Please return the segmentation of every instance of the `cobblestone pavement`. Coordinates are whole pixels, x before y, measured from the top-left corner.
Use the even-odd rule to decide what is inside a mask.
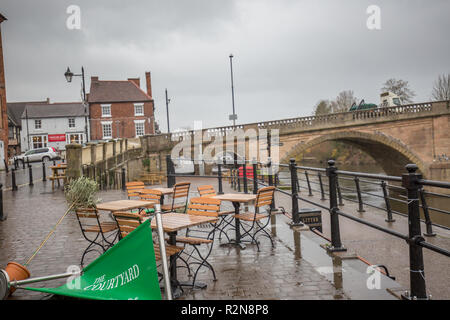
[[[301,259],[290,247],[275,239],[275,246],[273,250],[268,240],[261,240],[261,249],[259,253],[254,245],[249,245],[245,250],[224,246],[215,246],[210,262],[216,267],[217,281],[212,281],[212,274],[206,269],[200,273],[198,279],[207,283],[208,287],[203,290],[188,290],[182,299],[347,299],[347,297],[305,260]],[[8,262],[15,261],[24,264],[64,213],[67,207],[61,187],[53,192],[49,181],[35,183],[34,187],[21,187],[17,192],[4,191],[4,210],[8,213],[7,220],[0,222],[0,268],[4,268]],[[69,265],[79,265],[82,253],[88,244],[82,236],[76,217],[70,213],[61,223],[45,245],[28,266],[32,277],[63,273]],[[18,289],[9,299],[47,299],[49,295]],[[125,199],[127,194],[118,190],[99,192],[99,197],[104,201]],[[54,280],[50,282],[34,284],[35,287],[55,287],[62,284],[65,280]],[[283,228],[289,229],[285,223],[278,223]],[[191,190],[196,191],[196,184],[192,184]],[[186,277],[182,270],[179,278]],[[197,181],[197,185],[206,182]],[[285,219],[282,215],[279,219]]]

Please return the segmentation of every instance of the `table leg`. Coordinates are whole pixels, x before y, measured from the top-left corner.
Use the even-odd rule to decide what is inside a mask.
[[[241,242],[240,225],[240,221],[239,219],[235,219],[235,239],[231,239],[229,243],[222,245],[227,245],[229,244],[238,246],[242,249],[244,249],[247,247]],[[240,203],[238,202],[232,202],[233,205],[235,210],[235,215],[238,215],[239,213]]]

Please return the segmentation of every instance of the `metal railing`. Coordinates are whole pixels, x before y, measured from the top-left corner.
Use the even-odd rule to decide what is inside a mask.
[[[297,166],[293,158],[289,164],[273,164],[270,160],[266,163],[246,160],[239,163],[226,164],[224,160],[217,162],[217,175],[182,175],[176,174],[172,159],[167,155],[167,186],[172,187],[175,183],[175,177],[200,177],[217,179],[219,193],[223,193],[223,179],[222,168],[227,165],[230,173],[228,177],[231,187],[239,192],[249,193],[249,181],[252,181],[251,188],[253,193],[257,192],[259,186],[275,186],[277,192],[291,197],[291,225],[303,225],[298,203],[299,200],[328,211],[330,215],[330,223],[331,245],[327,250],[331,252],[348,250],[342,244],[340,233],[339,216],[343,217],[404,240],[408,243],[409,249],[410,283],[410,291],[401,296],[406,299],[427,299],[424,269],[423,248],[430,250],[450,258],[450,252],[446,249],[434,245],[428,242],[422,237],[421,228],[421,222],[425,222],[426,226],[425,236],[433,236],[432,223],[429,214],[429,209],[449,215],[449,211],[429,207],[426,202],[426,195],[450,197],[446,195],[423,190],[425,186],[450,189],[450,182],[424,180],[421,174],[417,172],[418,168],[414,163],[406,166],[406,173],[401,176],[394,176],[337,170],[334,160],[328,160],[328,168],[318,168]],[[403,234],[360,218],[348,213],[341,209],[344,205],[343,199],[358,202],[358,212],[364,212],[364,205],[387,211],[386,222],[394,222],[392,214],[400,214],[408,218],[408,234]],[[279,174],[271,170],[275,165],[282,171],[288,170],[290,178],[290,193],[280,185]],[[329,206],[304,197],[300,193],[300,188],[308,189],[308,196],[313,196],[313,191],[320,192],[321,200],[325,200],[328,195]],[[381,197],[386,204],[386,208],[363,202],[363,194]],[[360,182],[379,185],[382,190],[382,196],[361,190]],[[393,210],[390,205],[390,201],[398,201],[407,205],[407,215]],[[389,189],[404,191],[407,195],[405,200],[389,197]],[[354,180],[355,190],[339,185],[339,180]],[[341,189],[355,191],[358,201],[343,196]],[[425,221],[420,219],[420,209],[424,211]],[[252,171],[250,175],[247,171],[247,163],[251,165]],[[303,171],[304,179],[298,177],[299,170]],[[303,180],[307,186],[301,186],[299,182]],[[323,181],[322,177],[327,177],[327,184]],[[314,189],[312,185],[318,185],[320,189]],[[317,180],[310,179],[313,175],[317,176]],[[272,209],[276,206],[272,202]],[[446,226],[439,226],[448,229]]]

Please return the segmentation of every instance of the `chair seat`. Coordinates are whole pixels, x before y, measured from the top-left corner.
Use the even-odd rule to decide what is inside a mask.
[[[182,243],[190,244],[193,245],[206,244],[214,242],[210,239],[206,239],[193,237],[176,237],[176,241]]]
[[[169,257],[180,252],[185,249],[183,247],[173,246],[175,245],[170,245],[166,244],[165,246],[166,252],[166,256]],[[158,244],[154,244],[154,249],[156,261],[161,260],[160,249],[159,245]]]
[[[103,231],[105,233],[113,231],[117,229],[118,228],[116,223],[114,222],[104,222],[102,223],[101,224],[101,229],[100,231],[100,227],[96,225],[86,227],[84,230],[86,232],[99,232]]]
[[[237,219],[238,219],[246,221],[257,221],[268,217],[264,214],[256,214],[251,212],[247,212],[245,213],[239,214],[234,216],[236,220]]]

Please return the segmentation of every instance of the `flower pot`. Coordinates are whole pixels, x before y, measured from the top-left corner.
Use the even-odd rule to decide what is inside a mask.
[[[6,267],[5,270],[7,273],[9,277],[9,281],[11,282],[15,280],[17,280],[17,281],[26,279],[30,277],[30,273],[28,269],[24,266],[18,263],[14,262],[9,262]],[[12,294],[15,290],[15,288],[11,287],[10,290],[10,294]]]

